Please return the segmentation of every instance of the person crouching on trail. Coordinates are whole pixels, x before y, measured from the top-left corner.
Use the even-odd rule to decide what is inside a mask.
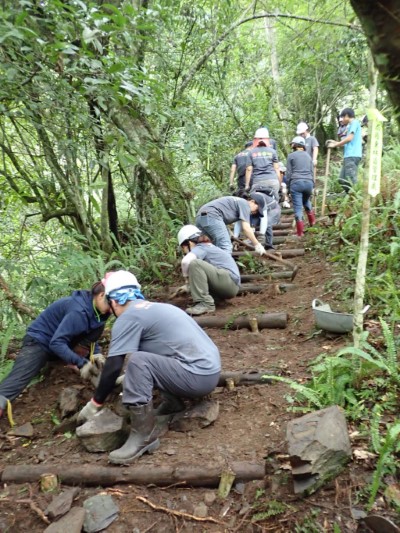
[[[226,196],[212,201],[202,206],[199,210],[196,216],[196,226],[210,238],[214,245],[230,253],[232,252],[232,245],[230,235],[226,225],[241,220],[244,234],[251,242],[259,255],[263,255],[265,251],[264,247],[258,242],[250,225],[250,215],[258,213],[262,218],[265,205],[263,195],[251,194],[247,200],[242,198],[231,196]]]
[[[78,424],[88,420],[101,409],[108,396],[111,392],[124,364],[125,356],[129,354],[123,384],[122,401],[129,414],[130,422],[130,434],[124,445],[119,449],[112,451],[109,456],[109,462],[116,464],[126,464],[132,462],[146,452],[150,453],[160,447],[155,428],[155,414],[171,414],[183,410],[184,405],[181,398],[199,398],[211,393],[218,384],[221,366],[219,350],[195,321],[179,308],[169,304],[146,301],[140,291],[140,285],[134,275],[126,271],[119,271],[112,274],[105,280],[106,296],[117,319],[113,325],[108,356],[102,372],[99,384],[93,397],[81,411],[78,416]],[[157,413],[153,412],[153,388],[159,389],[165,401],[158,409]]]
[[[305,150],[305,139],[300,136],[295,136],[291,143],[293,151],[287,158],[286,171],[286,175],[288,182],[288,187],[292,200],[296,223],[296,228],[297,236],[301,237],[304,235],[303,206],[305,208],[310,226],[315,225],[315,215],[312,210],[311,197],[314,186],[314,165],[311,157]]]
[[[188,280],[189,289],[194,302],[194,306],[187,308],[186,313],[193,315],[199,315],[215,311],[215,305],[214,298],[229,299],[237,295],[240,284],[240,274],[236,263],[229,253],[213,245],[208,237],[202,233],[195,225],[184,225],[178,233],[178,242],[185,255],[181,263],[183,277]],[[187,286],[182,286],[180,292],[184,292]]]
[[[60,359],[67,365],[80,370],[81,377],[88,380],[100,373],[100,368],[105,361],[96,342],[102,334],[107,320],[110,315],[110,308],[108,303],[105,299],[105,288],[101,282],[97,282],[90,290],[82,290],[74,291],[71,296],[58,300],[45,309],[28,327],[23,341],[23,345],[8,376],[0,384],[0,417],[7,407],[10,419],[11,407],[10,402],[14,400],[49,361]]]

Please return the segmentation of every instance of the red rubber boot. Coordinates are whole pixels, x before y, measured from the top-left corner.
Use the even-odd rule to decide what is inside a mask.
[[[308,212],[307,213],[308,220],[310,227],[311,227],[315,225],[316,221],[315,213],[312,211]]]
[[[296,226],[297,236],[299,237],[303,237],[304,235],[304,222],[301,220],[297,220],[296,222]]]

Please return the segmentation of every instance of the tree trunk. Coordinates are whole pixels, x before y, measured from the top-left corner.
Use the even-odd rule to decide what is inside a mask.
[[[388,90],[389,96],[395,109],[398,123],[400,124],[400,92],[399,88],[400,70],[400,40],[398,37],[400,33],[400,5],[398,1],[394,0],[382,0],[379,2],[367,2],[364,0],[350,0],[352,6],[360,21],[367,38],[376,66],[382,77],[383,82]]]

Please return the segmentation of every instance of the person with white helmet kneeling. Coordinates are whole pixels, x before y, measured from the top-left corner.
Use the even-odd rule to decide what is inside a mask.
[[[146,301],[140,290],[140,285],[134,275],[126,271],[119,271],[110,274],[104,281],[106,296],[112,311],[117,318],[112,329],[110,346],[107,359],[102,372],[99,384],[93,397],[80,412],[78,416],[78,423],[84,423],[95,415],[103,406],[123,368],[125,357],[129,354],[123,384],[122,401],[129,415],[130,423],[130,433],[126,442],[121,448],[110,452],[109,461],[115,464],[129,464],[146,452],[150,453],[159,447],[159,441],[155,428],[155,415],[152,398],[154,388],[158,388],[165,399],[157,414],[170,414],[183,409],[184,405],[181,398],[199,398],[211,393],[217,386],[221,370],[220,355],[217,347],[195,321],[179,308],[169,304]]]
[[[194,302],[193,306],[186,309],[187,314],[198,315],[215,311],[215,305],[214,298],[227,299],[235,297],[238,292],[240,284],[240,274],[236,263],[229,253],[213,245],[210,240],[200,229],[193,225],[184,225],[178,233],[178,242],[185,254],[181,264],[183,277],[188,279],[189,289]]]

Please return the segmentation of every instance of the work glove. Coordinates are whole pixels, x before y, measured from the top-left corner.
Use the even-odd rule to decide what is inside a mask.
[[[99,353],[95,354],[94,353],[91,357],[91,362],[94,363],[99,370],[102,370],[106,361],[106,359],[103,354]]]
[[[77,420],[78,424],[82,424],[86,422],[90,419],[98,412],[101,410],[102,406],[97,404],[91,399],[83,408],[83,409],[79,412]]]
[[[175,298],[176,296],[181,295],[188,294],[189,292],[189,288],[188,284],[184,284],[175,291],[172,293],[171,298]]]
[[[87,381],[89,381],[94,377],[95,377],[99,376],[101,372],[101,367],[100,369],[96,362],[91,363],[93,362],[88,361],[84,366],[80,368],[80,374],[81,378]]]
[[[265,249],[261,243],[258,243],[255,247],[255,251],[261,256],[265,253]]]
[[[289,201],[285,200],[282,204],[283,207],[286,208],[290,208],[290,204]]]
[[[123,385],[123,381],[125,376],[125,374],[121,374],[116,380],[115,382],[115,386]]]

